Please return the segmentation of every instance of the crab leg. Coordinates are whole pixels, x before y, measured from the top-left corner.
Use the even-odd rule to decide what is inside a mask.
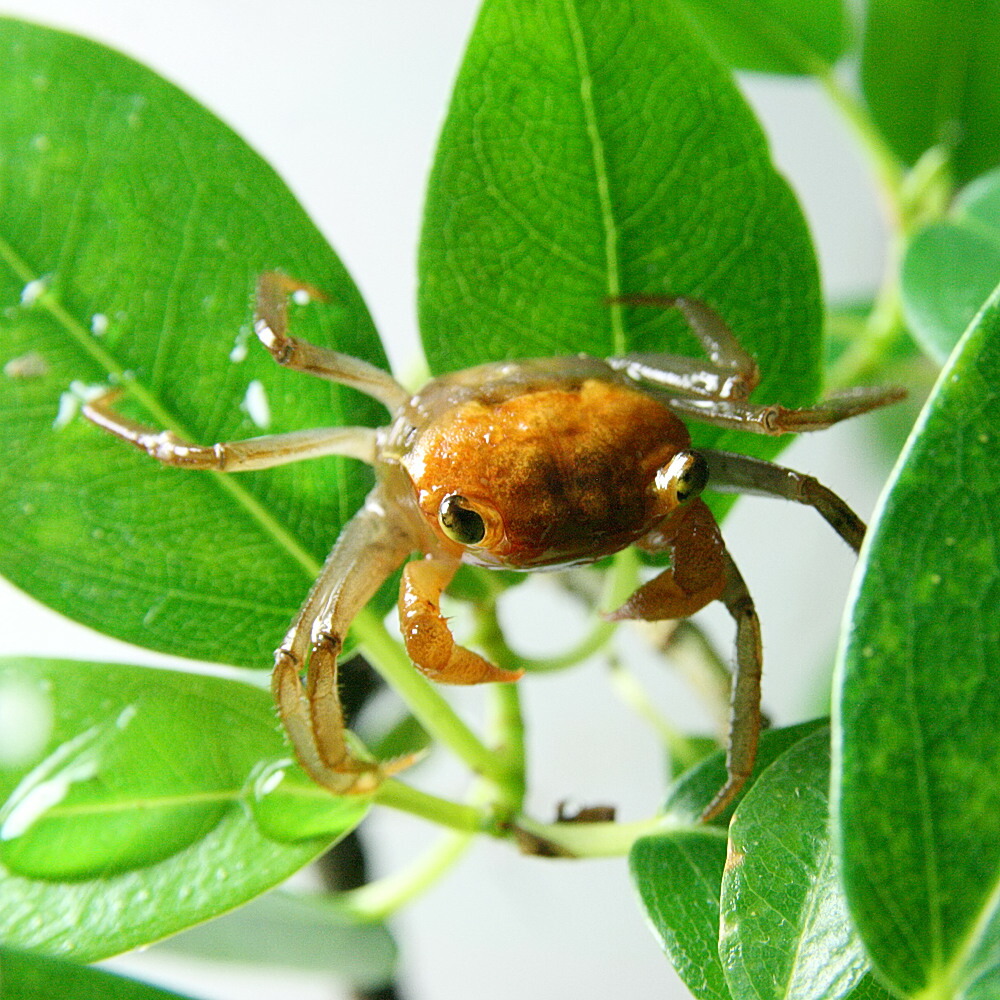
[[[231,472],[265,469],[306,459],[334,455],[356,458],[371,464],[375,461],[376,431],[362,427],[326,427],[258,437],[234,442],[221,442],[206,446],[192,445],[169,431],[158,431],[116,413],[112,406],[122,394],[122,389],[111,390],[86,404],[81,411],[87,419],[166,465],[194,469],[210,469]]]
[[[610,303],[663,308],[676,308],[681,311],[709,358],[709,366],[694,359],[663,353],[632,353],[619,358],[608,359],[608,364],[637,381],[646,382],[688,395],[718,399],[745,399],[759,382],[759,370],[756,362],[717,313],[705,303],[694,298],[653,295],[630,295],[609,299]]]
[[[865,525],[844,500],[813,477],[763,460],[739,454],[704,449],[700,451],[709,467],[709,488],[720,491],[762,495],[785,499],[814,507],[856,553],[859,549],[866,530]]]
[[[364,793],[375,789],[383,776],[401,769],[410,761],[395,762],[388,766],[356,757],[348,745],[339,694],[337,659],[351,622],[385,580],[408,556],[415,541],[402,527],[406,520],[387,511],[382,486],[376,486],[359,512],[345,526],[300,611],[275,655],[272,689],[280,714],[301,765],[317,782],[338,794]],[[305,690],[298,674],[308,664]]]
[[[759,621],[752,598],[744,581],[730,554],[725,551],[725,583],[721,599],[736,623],[736,661],[730,697],[730,725],[726,759],[727,781],[702,813],[701,820],[708,821],[720,814],[739,793],[750,776],[756,756],[761,724],[761,682],[763,653]]]
[[[407,652],[415,666],[427,677],[435,682],[466,685],[480,683],[516,681],[524,671],[509,671],[498,668],[477,654],[455,643],[447,622],[440,610],[440,595],[450,582],[459,566],[459,561],[434,558],[408,562],[404,568],[399,600],[400,623]]]
[[[306,372],[357,389],[382,402],[392,411],[407,401],[411,395],[393,377],[382,369],[354,357],[295,338],[288,334],[287,297],[296,292],[306,292],[311,298],[326,299],[323,294],[311,286],[276,272],[264,272],[257,282],[254,329],[258,337],[277,363],[293,370]]]
[[[717,598],[723,602],[736,624],[736,661],[730,697],[730,728],[727,755],[727,781],[703,813],[702,819],[709,821],[728,806],[745,784],[754,763],[761,724],[760,702],[762,663],[762,649],[759,623],[752,598],[740,573],[722,540],[717,525],[708,508],[701,500],[695,500],[683,511],[683,515],[665,531],[658,529],[641,541],[642,546],[650,551],[670,551],[673,565],[639,588],[621,608],[607,617],[613,620],[636,618],[647,620],[687,617]]]
[[[738,400],[710,399],[693,399],[673,396],[664,400],[669,407],[677,413],[716,426],[767,435],[776,435],[823,430],[841,421],[896,402],[905,397],[905,390],[894,387],[861,387],[829,398],[811,407],[795,409],[776,405],[761,406]]]

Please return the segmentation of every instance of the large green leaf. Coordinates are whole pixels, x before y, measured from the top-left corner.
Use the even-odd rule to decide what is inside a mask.
[[[752,4],[744,0],[681,0],[682,5],[691,13],[699,27],[733,67],[740,70],[800,75],[827,70],[844,54],[848,40],[848,27],[843,3],[839,0],[760,0]]]
[[[71,35],[0,18],[0,367],[0,445],[6,458],[0,471],[0,571],[29,593],[70,617],[129,641],[172,653],[242,665],[265,666],[341,525],[357,508],[371,480],[360,464],[324,459],[266,472],[227,476],[166,469],[78,419],[59,427],[60,401],[73,383],[92,385],[127,378],[130,413],[204,443],[262,433],[240,406],[253,382],[261,384],[270,402],[271,432],[332,423],[379,423],[385,416],[372,401],[275,365],[249,332],[252,290],[258,273],[275,267],[324,289],[333,303],[296,310],[292,321],[303,336],[379,362],[384,358],[364,305],[344,268],[275,173],[233,133],[183,93],[126,57]]]
[[[947,220],[929,224],[915,234],[907,246],[901,270],[901,294],[907,324],[927,352],[942,364],[982,305],[1000,281],[1000,171],[994,171],[966,187],[955,200]]]
[[[33,954],[0,947],[0,1000],[184,1000],[180,995],[102,971]]]
[[[763,773],[738,808],[730,827],[729,862],[722,880],[720,952],[733,1000],[836,1000],[849,996],[867,972],[868,964],[860,942],[850,926],[829,831],[828,787],[830,750],[828,729],[813,733],[788,750]]]
[[[662,0],[568,0],[528,6],[516,0],[486,0],[470,42],[432,171],[419,260],[421,326],[430,365],[439,372],[490,358],[587,352],[601,357],[629,350],[674,350],[698,357],[698,348],[678,314],[605,305],[606,297],[624,293],[655,292],[698,296],[716,308],[759,359],[764,377],[757,399],[795,404],[811,398],[817,386],[820,311],[815,261],[800,209],[770,161],[763,134],[723,67],[711,56],[681,11]],[[774,441],[743,441],[702,427],[700,442],[730,438],[730,446],[774,453]]]
[[[107,664],[12,659],[0,663],[0,698],[8,724],[0,758],[0,937],[10,944],[89,961],[158,939],[234,907],[280,882],[357,824],[368,809],[366,800],[330,797],[290,763],[267,692],[241,682],[172,671]]]
[[[928,149],[942,143],[953,149],[954,179],[962,184],[1000,163],[1000,30],[1000,2],[996,0],[869,0],[862,58],[862,85],[873,118],[899,156],[911,165]]]
[[[845,884],[852,917],[876,967],[902,994],[926,997],[985,997],[1000,975],[1000,781],[1000,519],[1000,469],[997,432],[1000,420],[1000,300],[995,293],[944,369],[894,473],[862,555],[865,571],[852,598],[847,639],[841,654],[835,735],[837,807]]]
[[[718,949],[719,919],[719,891],[726,859],[726,839],[723,831],[716,827],[706,826],[677,830],[642,838],[634,845],[630,854],[630,869],[651,926],[668,958],[697,1000],[730,1000]]]

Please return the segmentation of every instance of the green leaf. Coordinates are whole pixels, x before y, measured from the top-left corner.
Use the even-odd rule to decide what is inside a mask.
[[[982,305],[1000,281],[1000,171],[994,171],[967,186],[955,200],[948,220],[931,224],[916,233],[907,246],[901,270],[902,303],[907,324],[927,352],[942,364]]]
[[[162,990],[147,984],[127,979],[110,973],[7,948],[0,947],[0,1000],[184,1000],[179,994]]]
[[[998,836],[1000,752],[1000,521],[1000,467],[997,462],[997,429],[1000,423],[1000,301],[996,292],[955,350],[923,412],[894,473],[862,555],[864,570],[852,597],[847,638],[838,665],[839,697],[835,722],[835,798],[846,890],[852,916],[875,966],[902,994],[925,997],[988,996],[1000,973],[1000,840]]]
[[[725,751],[720,750],[690,770],[672,786],[667,795],[664,812],[668,820],[679,823],[695,823],[726,780]],[[771,763],[792,746],[819,729],[826,731],[827,719],[817,719],[787,727],[767,730],[761,733],[755,765],[746,787],[740,795],[745,795],[760,775]],[[727,826],[740,797],[711,822],[716,825]]]
[[[736,811],[730,827],[729,861],[722,881],[720,953],[733,1000],[836,1000],[849,996],[869,968],[861,944],[850,926],[829,831],[829,732],[825,728],[807,736],[779,757],[760,777]]]
[[[382,986],[392,978],[397,950],[384,924],[359,924],[338,908],[335,900],[306,896],[275,890],[233,912],[188,930],[170,939],[161,946],[163,950],[192,957],[250,965],[267,965],[330,973],[351,984],[368,987]]]
[[[355,826],[367,811],[367,800],[330,797],[290,763],[267,692],[243,683],[187,673],[108,664],[12,659],[0,663],[0,697],[6,718],[21,721],[4,732],[0,767],[0,938],[14,945],[90,961],[156,940],[245,902],[282,881]]]
[[[742,0],[682,0],[682,6],[688,10],[699,27],[730,65],[739,70],[800,75],[824,72],[843,56],[847,46],[849,33],[844,7],[840,0],[763,0],[750,4]]]
[[[278,268],[324,290],[332,302],[292,310],[296,334],[383,364],[384,358],[366,309],[342,265],[273,170],[224,125],[180,91],[122,55],[71,35],[0,18],[0,366],[16,375],[0,377],[0,446],[7,457],[0,472],[0,573],[57,611],[116,637],[165,652],[240,665],[265,666],[343,523],[359,505],[371,481],[364,466],[328,458],[240,476],[167,469],[79,419],[59,427],[60,404],[74,382],[89,386],[123,378],[131,388],[123,407],[138,418],[204,444],[262,433],[240,406],[253,382],[260,382],[270,403],[272,432],[338,422],[376,424],[385,420],[376,403],[317,379],[279,369],[251,335],[251,294],[258,274]]]
[[[726,837],[717,827],[704,826],[645,837],[634,844],[630,854],[630,869],[651,926],[675,969],[698,1000],[730,1000],[718,951],[719,909],[719,890],[726,859]]]
[[[862,58],[862,86],[873,118],[899,157],[912,166],[926,150],[941,144],[953,150],[952,163],[955,182],[962,184],[1000,164],[1000,132],[995,125],[1000,118],[1000,2],[991,0],[869,0]]]
[[[820,308],[815,260],[802,215],[787,185],[771,165],[764,135],[724,69],[709,53],[681,12],[661,0],[567,0],[529,7],[517,0],[486,0],[470,42],[433,166],[419,257],[421,328],[432,370],[456,369],[488,358],[583,353],[606,356],[633,350],[670,350],[699,357],[697,343],[674,311],[608,306],[605,297],[643,291],[697,296],[716,308],[760,361],[764,379],[756,398],[794,405],[811,399],[818,383]],[[759,454],[774,454],[776,442],[701,427],[697,441],[720,443]]]

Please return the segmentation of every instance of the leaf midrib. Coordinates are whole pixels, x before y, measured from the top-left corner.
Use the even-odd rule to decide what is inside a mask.
[[[67,310],[51,290],[46,290],[33,304],[45,309],[75,344],[106,372],[110,382],[123,386],[147,411],[160,426],[185,440],[191,440],[192,436],[179,420],[165,408],[155,395],[128,373],[112,354],[89,333],[82,323]],[[207,470],[207,474],[220,490],[233,499],[267,536],[299,566],[310,581],[315,580],[322,566],[293,534],[245,487],[228,474],[214,470]],[[23,284],[42,279],[43,275],[35,273],[5,238],[0,235],[0,257]]]

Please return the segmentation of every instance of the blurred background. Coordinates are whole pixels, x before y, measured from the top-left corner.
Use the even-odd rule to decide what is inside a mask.
[[[415,253],[425,181],[455,75],[479,0],[173,0],[169,5],[117,0],[6,0],[2,12],[80,32],[126,52],[180,85],[235,129],[277,168],[345,262],[368,302],[398,373],[405,378],[420,357],[415,322]],[[688,996],[648,931],[623,860],[564,862],[519,857],[508,844],[483,841],[434,889],[391,921],[401,947],[401,979],[407,1000],[538,998],[669,1000]],[[839,620],[854,563],[848,550],[813,512],[753,498],[741,500],[724,525],[727,541],[757,600],[765,639],[765,705],[776,723],[787,724],[824,712]],[[613,697],[601,662],[522,683],[530,740],[530,811],[540,819],[551,820],[558,802],[616,804],[621,819],[639,819],[655,811],[664,787],[662,754],[653,733]],[[775,160],[797,192],[813,231],[829,300],[865,296],[878,281],[884,247],[878,207],[854,141],[816,86],[801,80],[746,76],[739,80],[771,138]],[[330,978],[281,970],[236,969],[182,960],[156,949],[114,960],[111,967],[211,1000],[332,999],[344,995]],[[867,520],[892,457],[871,443],[867,418],[793,443],[780,460],[833,486]],[[136,651],[66,622],[0,581],[0,652],[165,664],[165,658]],[[514,646],[539,653],[566,647],[588,627],[588,614],[564,597],[551,577],[538,577],[513,595],[507,611]],[[433,842],[437,833],[424,822],[378,809],[364,827],[375,872],[391,872]],[[706,729],[710,719],[685,684],[633,637],[624,638],[631,662],[663,711],[685,727]],[[442,751],[422,767],[417,780],[446,794],[461,797],[468,778]],[[733,631],[723,611],[709,610],[698,618],[728,656]],[[482,692],[462,691],[456,703],[472,720],[481,712]],[[552,621],[565,622],[565,635],[553,636]]]

